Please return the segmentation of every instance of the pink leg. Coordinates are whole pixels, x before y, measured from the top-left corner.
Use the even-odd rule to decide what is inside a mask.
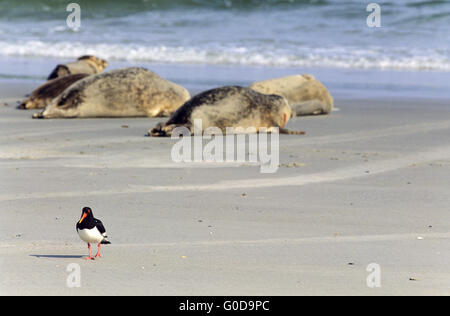
[[[91,246],[88,242],[89,256],[90,257],[86,257],[82,259],[89,260],[94,260],[94,259],[91,254]]]
[[[100,251],[101,247],[101,243],[99,243],[98,246],[98,250],[96,255],[95,258],[100,257],[101,257]]]

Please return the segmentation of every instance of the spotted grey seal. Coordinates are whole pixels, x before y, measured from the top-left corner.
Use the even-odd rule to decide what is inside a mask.
[[[292,111],[287,101],[284,97],[276,95],[265,95],[244,87],[234,86],[228,86],[207,91],[199,94],[187,102],[175,112],[165,124],[160,123],[154,128],[149,131],[148,136],[170,136],[175,128],[184,126],[189,129],[194,135],[194,120],[202,120],[202,133],[206,128],[213,127],[219,128],[225,134],[228,128],[236,128],[240,127],[244,129],[253,128],[257,129],[262,128],[271,129],[278,126],[280,133],[293,134],[304,134],[304,132],[298,132],[285,129],[285,125],[292,115]]]
[[[164,79],[144,68],[126,68],[87,77],[75,83],[65,90],[56,98],[40,113],[35,114],[32,118],[83,118],[106,117],[145,117],[168,116],[190,98],[189,92],[185,88]]]
[[[46,107],[53,99],[60,95],[63,91],[74,83],[85,78],[90,75],[86,74],[74,74],[50,80],[45,83],[34,90],[27,99],[26,99],[17,107],[20,109],[42,109]]]
[[[77,61],[69,63],[57,65],[55,69],[51,73],[46,80],[50,80],[72,74],[77,74],[82,73],[92,75],[100,73],[108,66],[108,62],[95,56],[87,55],[78,58]]]
[[[326,87],[320,82],[313,77],[315,76],[304,74],[306,75],[297,75],[253,83],[250,88],[261,93],[268,94],[275,94],[284,96],[288,101],[293,110],[297,116],[328,114],[333,110],[334,102],[332,97]]]

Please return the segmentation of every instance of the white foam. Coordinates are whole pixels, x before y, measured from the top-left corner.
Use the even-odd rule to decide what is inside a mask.
[[[36,41],[19,42],[15,43],[0,41],[0,55],[9,56],[25,56],[46,57],[64,59],[72,59],[87,54],[91,54],[111,60],[122,60],[163,63],[227,65],[243,65],[289,67],[320,67],[370,69],[421,70],[431,70],[450,71],[450,57],[446,52],[432,51],[414,51],[398,48],[387,51],[381,48],[369,48],[365,50],[340,47],[329,49],[303,47],[294,52],[283,49],[275,50],[258,47],[249,48],[245,47],[229,47],[217,45],[208,47],[186,47],[178,46],[170,47],[162,45],[158,46],[149,46],[134,44],[87,44],[79,42],[61,42],[51,43]]]

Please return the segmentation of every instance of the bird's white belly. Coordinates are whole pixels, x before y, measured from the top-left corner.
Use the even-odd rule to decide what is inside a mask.
[[[78,230],[78,233],[81,239],[87,243],[97,244],[101,242],[104,238],[104,237],[96,227],[93,227],[95,228],[89,230],[89,229]]]

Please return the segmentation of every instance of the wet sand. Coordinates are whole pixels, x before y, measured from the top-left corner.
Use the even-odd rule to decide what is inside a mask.
[[[445,100],[367,99],[336,99],[336,106],[339,110],[326,117],[297,118],[288,123],[288,128],[307,131],[307,136],[280,136],[280,168],[276,174],[260,174],[260,167],[243,164],[178,164],[171,161],[170,153],[174,140],[143,137],[160,119],[31,120],[32,111],[16,111],[15,104],[32,86],[10,83],[0,87],[0,295],[319,295],[450,295],[449,249],[450,235],[450,181],[450,102]],[[104,257],[89,263],[80,258],[87,255],[87,247],[78,238],[74,227],[84,206],[90,206],[106,226],[112,245],[102,247]],[[72,263],[79,264],[81,269],[81,288],[67,288],[67,266]],[[381,288],[372,289],[367,286],[368,266],[371,262],[381,266]]]

